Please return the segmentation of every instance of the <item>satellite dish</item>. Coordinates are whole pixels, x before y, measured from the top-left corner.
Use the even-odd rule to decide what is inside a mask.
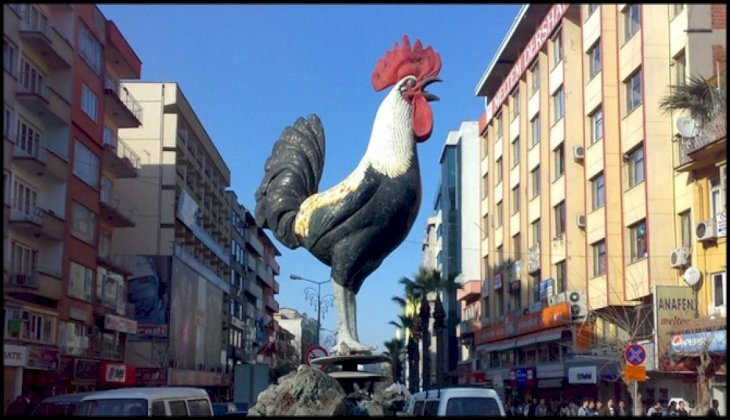
[[[688,116],[684,116],[679,118],[676,122],[676,127],[679,133],[684,137],[695,137],[697,133],[697,125],[696,121],[692,118]]]
[[[691,287],[696,285],[700,279],[701,275],[700,271],[694,266],[691,266],[684,272],[683,277],[684,281]]]

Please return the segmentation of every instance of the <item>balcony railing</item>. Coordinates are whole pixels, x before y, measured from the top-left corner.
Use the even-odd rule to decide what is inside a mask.
[[[105,147],[107,147],[122,159],[128,160],[133,167],[138,170],[139,169],[141,160],[138,154],[127,145],[124,141],[120,139],[107,127],[105,127],[103,135],[103,142]]]
[[[35,205],[32,205],[28,208],[22,209],[20,203],[15,202],[11,209],[10,216],[10,221],[15,222],[25,222],[32,223],[38,225],[42,225],[43,217],[43,210]]]
[[[105,78],[104,84],[105,90],[113,92],[118,96],[121,101],[132,113],[139,122],[142,123],[142,108],[138,101],[130,94],[126,87],[121,87],[119,80],[118,80],[108,75]]]
[[[115,210],[118,214],[130,220],[132,219],[133,210],[131,206],[123,203],[122,199],[112,192],[112,189],[107,187],[102,186],[100,193],[100,202],[104,204],[108,207]]]
[[[692,154],[701,149],[726,137],[726,114],[722,113],[708,122],[703,126],[698,128],[695,136],[691,137],[681,137],[679,147],[680,155],[679,157],[680,165],[693,161]]]
[[[7,285],[10,286],[32,288],[37,289],[39,284],[39,279],[36,270],[27,270],[17,271],[11,270],[11,274],[8,276]]]

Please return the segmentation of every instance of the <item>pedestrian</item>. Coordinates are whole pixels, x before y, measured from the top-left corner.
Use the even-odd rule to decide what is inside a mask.
[[[662,407],[660,402],[656,401],[652,407],[647,411],[647,416],[651,417],[652,416],[663,416]]]
[[[8,415],[26,415],[26,411],[30,404],[30,400],[24,395],[19,395],[13,402],[9,404],[6,413]]]
[[[684,400],[680,401],[677,409],[678,413],[678,416],[689,416],[689,413],[687,409],[686,410],[686,405],[684,401],[682,401]]]
[[[618,416],[618,412],[617,410],[613,399],[609,399],[607,402],[606,406],[607,416],[612,416],[610,417]]]
[[[706,415],[710,417],[718,416],[720,415],[719,410],[719,402],[717,399],[713,399],[712,403],[712,407],[709,408]]]
[[[548,409],[544,398],[541,398],[539,404],[536,406],[535,411],[535,416],[540,417],[546,417],[548,414]]]
[[[675,401],[671,401],[665,414],[665,416],[679,416],[679,414],[677,410],[677,402]]]
[[[632,414],[626,406],[624,401],[623,400],[619,400],[618,405],[618,416],[631,416]]]
[[[594,415],[597,416],[608,416],[608,412],[606,407],[604,406],[602,401],[598,400],[596,400],[595,407],[595,411]]]
[[[578,409],[578,416],[590,416],[590,410],[589,405],[590,401],[588,399],[584,399],[582,406]]]

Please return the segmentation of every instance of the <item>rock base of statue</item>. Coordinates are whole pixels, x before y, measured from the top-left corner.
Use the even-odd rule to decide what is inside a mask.
[[[259,395],[255,404],[249,409],[248,416],[310,416],[314,417],[331,416],[393,416],[404,405],[406,397],[392,386],[386,388],[382,383],[375,387],[375,392],[367,392],[364,388],[371,387],[379,375],[355,370],[335,370],[329,374],[305,365],[300,365],[297,370],[279,378],[278,383],[271,385]],[[325,358],[324,365],[330,362],[328,369],[335,369],[332,365],[338,364],[343,367],[352,368],[352,360],[346,361],[341,356]],[[359,364],[375,363],[383,360],[381,355],[358,359],[355,363],[355,367]],[[345,392],[341,384],[343,382],[352,386],[352,391]],[[376,375],[363,377],[358,374]]]
[[[339,355],[329,356],[313,359],[311,363],[323,366],[330,376],[337,380],[347,394],[359,391],[364,391],[370,394],[374,392],[375,384],[385,380],[385,376],[376,373],[358,370],[358,365],[366,365],[385,362],[389,361],[389,357],[381,354],[352,354],[348,355]],[[333,368],[339,365],[339,369]]]

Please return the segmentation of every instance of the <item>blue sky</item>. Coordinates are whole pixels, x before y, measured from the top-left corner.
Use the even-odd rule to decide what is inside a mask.
[[[352,172],[366,149],[376,110],[388,91],[374,92],[369,81],[376,62],[406,33],[413,44],[417,38],[440,54],[442,62],[441,82],[428,88],[442,100],[432,103],[435,125],[430,140],[418,146],[423,186],[423,201],[415,224],[407,238],[364,283],[358,295],[358,333],[363,342],[383,349],[382,343],[393,337],[394,327],[387,324],[401,312],[390,297],[403,294],[398,279],[415,274],[422,259],[421,248],[426,219],[434,213],[433,204],[440,174],[439,159],[448,132],[459,128],[462,121],[478,120],[484,108],[484,99],[474,95],[475,86],[492,59],[521,6],[517,4],[465,5],[98,5],[107,18],[113,20],[141,60],[143,81],[177,82],[231,170],[231,187],[249,210],[255,207],[254,193],[262,178],[264,164],[281,132],[297,118],[315,112],[323,122],[326,138],[326,157],[320,192],[336,184]],[[302,248],[293,251],[280,244],[280,306],[294,308],[316,318],[316,312],[305,299],[305,288],[316,285],[289,279],[290,273],[316,281],[329,280],[329,269]],[[336,312],[333,307],[324,315],[323,328],[336,329]],[[322,294],[331,292],[330,284],[324,284]]]

